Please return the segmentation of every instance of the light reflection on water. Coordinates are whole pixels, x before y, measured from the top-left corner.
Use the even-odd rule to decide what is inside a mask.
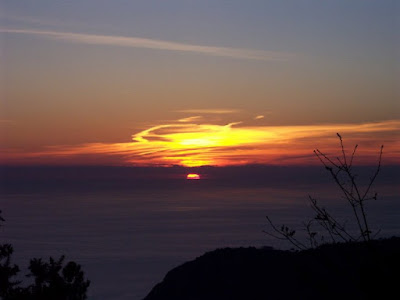
[[[126,190],[50,192],[42,191],[31,194],[8,194],[1,197],[0,203],[6,223],[0,230],[3,241],[12,243],[15,250],[14,261],[23,266],[28,262],[29,258],[67,255],[67,259],[74,260],[82,264],[87,276],[92,282],[90,289],[90,299],[141,299],[148,293],[152,286],[161,280],[168,270],[207,251],[223,247],[255,246],[259,247],[269,245],[280,248],[289,246],[264,235],[261,231],[266,228],[265,216],[269,215],[277,224],[285,223],[296,228],[310,213],[306,198],[310,192],[318,198],[326,200],[326,204],[341,215],[346,213],[339,204],[341,198],[328,187],[297,186],[289,188],[275,187],[232,188],[195,182],[197,185],[158,189],[150,188],[137,190],[131,189]],[[385,187],[385,193],[379,201],[370,205],[375,208],[368,212],[374,227],[378,225],[383,230],[382,235],[392,235],[400,232],[400,225],[397,217],[400,206],[396,198],[395,187]]]

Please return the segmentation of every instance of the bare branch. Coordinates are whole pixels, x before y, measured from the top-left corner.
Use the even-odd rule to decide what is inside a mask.
[[[308,235],[308,239],[310,244],[310,248],[314,248],[318,247],[318,243],[316,240],[317,232],[311,230],[312,225],[314,220],[310,220],[306,223],[303,223],[303,227],[304,226],[306,231]]]
[[[352,170],[354,160],[358,145],[354,146],[351,156],[347,157],[342,137],[338,132],[337,135],[340,142],[341,156],[333,160],[317,148],[313,151],[322,164],[329,173],[331,177],[342,193],[345,200],[350,206],[358,228],[358,234],[351,234],[345,227],[346,222],[341,223],[335,218],[324,208],[319,206],[317,200],[309,196],[311,207],[315,213],[315,217],[307,222],[303,223],[307,236],[308,243],[311,248],[319,246],[316,238],[317,232],[312,229],[313,224],[319,225],[327,234],[332,242],[341,241],[347,242],[360,240],[369,241],[371,238],[372,231],[370,230],[367,216],[365,208],[365,202],[371,200],[377,200],[377,193],[371,196],[370,191],[380,171],[383,151],[383,145],[381,146],[377,168],[370,180],[364,192],[362,192],[358,183],[356,180],[357,176]],[[295,231],[290,229],[284,225],[278,229],[267,216],[268,222],[277,234],[266,233],[276,238],[289,241],[298,249],[308,248],[294,237]],[[325,237],[321,234],[321,241],[325,242]],[[379,232],[379,231],[372,236],[373,239]]]
[[[369,192],[371,188],[373,184],[376,179],[376,178],[380,171],[382,158],[383,150],[384,145],[381,145],[379,159],[377,168],[373,176],[370,180],[369,184],[363,196],[364,199]]]
[[[268,216],[265,216],[273,230],[279,235],[277,236],[266,231],[263,231],[267,234],[278,239],[285,240],[289,241],[289,242],[299,250],[304,250],[308,248],[303,244],[294,237],[296,231],[292,230],[288,227],[284,225],[282,225],[280,229],[275,226]]]
[[[358,144],[356,144],[354,148],[353,152],[351,156],[350,164],[349,165],[349,170],[352,166],[353,160],[355,155],[356,149],[357,151]]]
[[[339,137],[341,146],[342,153],[344,162],[342,165],[347,166],[347,161],[345,152],[342,138],[340,134],[338,132],[337,135]]]

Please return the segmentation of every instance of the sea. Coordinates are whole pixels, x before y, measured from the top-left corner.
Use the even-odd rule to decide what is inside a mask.
[[[347,225],[350,232],[355,232],[354,220],[348,204],[325,170],[320,167],[283,167],[257,166],[222,168],[203,167],[192,170],[180,167],[162,168],[96,167],[77,167],[1,167],[0,210],[5,221],[0,230],[0,243],[12,243],[14,248],[13,261],[21,267],[21,279],[28,273],[27,266],[31,258],[57,258],[64,254],[67,261],[73,260],[82,265],[85,275],[91,282],[88,292],[88,299],[113,299],[117,300],[142,299],[148,294],[153,286],[162,280],[169,270],[214,249],[228,247],[273,247],[277,249],[290,249],[291,245],[285,241],[276,239],[264,232],[274,232],[267,222],[266,215],[277,225],[284,224],[296,230],[300,239],[306,242],[303,224],[314,216],[309,204],[310,195]],[[400,235],[400,167],[384,165],[372,190],[378,192],[378,200],[369,200],[366,204],[368,221],[378,238]],[[366,167],[359,169],[365,182],[359,186],[365,188],[375,169]],[[187,172],[196,172],[201,176],[201,180],[186,180]]]

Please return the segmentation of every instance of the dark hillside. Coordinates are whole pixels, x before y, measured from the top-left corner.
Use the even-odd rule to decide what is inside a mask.
[[[316,249],[294,252],[269,249],[243,248],[232,248],[219,249],[205,254],[170,271],[161,283],[157,284],[144,300],[155,300],[168,299],[181,300],[268,299],[398,299],[400,292],[398,285],[400,281],[400,238],[396,237],[390,239],[378,240],[367,243],[353,243],[325,245]],[[393,292],[395,296],[390,297]]]

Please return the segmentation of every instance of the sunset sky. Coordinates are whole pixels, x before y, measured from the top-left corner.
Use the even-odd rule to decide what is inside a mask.
[[[15,165],[101,165],[184,166],[254,164],[292,165],[316,163],[312,150],[318,148],[332,154],[339,144],[335,133],[340,131],[349,150],[356,143],[360,143],[360,163],[375,163],[381,143],[385,145],[384,164],[400,164],[400,17],[400,2],[387,0],[283,1],[188,1],[182,0],[104,1],[100,0],[72,1],[14,1],[2,0],[0,6],[0,164]]]

